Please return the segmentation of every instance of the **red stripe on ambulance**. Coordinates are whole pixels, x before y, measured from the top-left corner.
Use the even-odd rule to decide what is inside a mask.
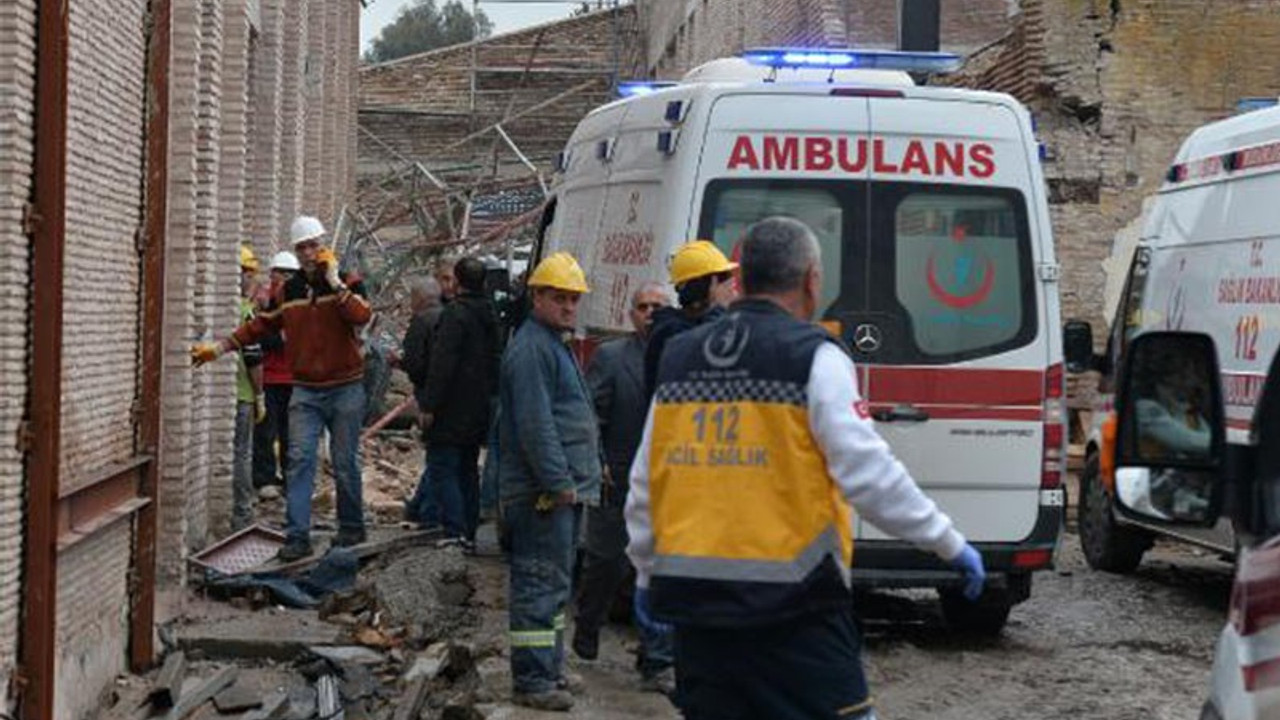
[[[1038,413],[1044,400],[1045,371],[1031,370],[870,366],[867,393],[872,404],[897,403],[1001,407],[1035,407]]]
[[[735,140],[727,164],[728,170],[815,172],[841,171],[847,173],[861,173],[870,168],[875,174],[991,178],[996,170],[994,147],[985,143],[910,140],[902,152],[892,152],[885,138],[776,135],[753,136],[740,134]]]

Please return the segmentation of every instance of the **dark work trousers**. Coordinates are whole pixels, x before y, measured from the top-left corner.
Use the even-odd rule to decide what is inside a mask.
[[[676,631],[677,704],[687,720],[875,720],[861,663],[861,641],[851,612],[816,613],[773,625],[724,629],[681,626]]]
[[[266,418],[254,428],[253,468],[254,487],[260,488],[269,485],[281,485],[287,475],[288,453],[288,407],[293,386],[286,384],[270,384],[264,386],[264,396],[266,407]],[[277,457],[275,445],[279,442],[279,453]]]
[[[628,540],[624,515],[625,494],[618,493],[619,497],[607,496],[601,506],[588,508],[585,517],[585,535],[583,563],[575,606],[575,633],[586,633],[588,637],[597,637],[622,584],[627,579],[631,566],[625,553]],[[673,635],[668,632],[649,632],[639,627],[641,646],[636,665],[643,677],[650,678],[671,667],[673,663]]]
[[[462,538],[474,542],[478,523],[479,511],[479,446],[473,445],[456,446],[446,445],[432,445],[427,452],[426,471],[429,475],[430,490],[435,493],[436,503],[446,535],[453,538]]]
[[[577,529],[581,511],[580,506],[559,506],[543,513],[535,509],[535,498],[527,498],[504,505],[503,514],[511,534],[509,622],[511,650],[510,660],[515,693],[537,694],[555,689],[563,674],[565,613],[571,595],[571,578]]]

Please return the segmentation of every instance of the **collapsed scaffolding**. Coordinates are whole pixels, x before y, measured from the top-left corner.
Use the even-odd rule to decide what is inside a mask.
[[[360,273],[377,316],[366,337],[371,365],[383,364],[386,351],[393,352],[408,321],[411,280],[426,273],[442,255],[482,257],[491,268],[518,282],[529,260],[548,196],[549,174],[556,150],[562,149],[571,128],[588,109],[612,98],[618,81],[636,68],[637,31],[633,11],[616,7],[592,15],[610,21],[609,36],[596,41],[613,46],[593,62],[552,23],[523,33],[468,43],[468,97],[451,97],[455,102],[466,101],[466,109],[454,110],[421,102],[360,108],[361,176],[355,198],[343,207],[335,224],[334,243],[345,268]],[[370,119],[419,127],[441,141],[441,145],[419,153],[401,136],[384,137],[369,126]],[[480,62],[482,53],[513,59],[523,54],[521,65]],[[371,413],[381,414],[387,409],[372,401]],[[457,63],[439,72],[460,71]]]

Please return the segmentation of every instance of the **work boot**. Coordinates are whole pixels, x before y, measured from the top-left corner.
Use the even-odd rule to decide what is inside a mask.
[[[585,681],[581,675],[565,670],[556,682],[557,689],[571,693],[573,695],[584,695],[586,688]]]
[[[589,630],[581,625],[578,625],[575,630],[572,642],[572,648],[575,654],[580,658],[584,660],[593,661],[598,658],[599,632],[593,630]]]
[[[276,554],[276,559],[286,563],[296,561],[310,556],[313,552],[312,546],[308,540],[289,540],[285,544]]]
[[[543,711],[568,712],[574,706],[574,697],[566,691],[557,689],[536,693],[513,693],[513,704]]]
[[[367,538],[366,532],[362,529],[358,530],[348,529],[340,529],[331,544],[334,547],[348,547],[364,543]]]
[[[642,677],[640,684],[640,690],[647,692],[658,692],[670,698],[674,693],[676,684],[674,670],[671,668],[667,668],[661,671]]]

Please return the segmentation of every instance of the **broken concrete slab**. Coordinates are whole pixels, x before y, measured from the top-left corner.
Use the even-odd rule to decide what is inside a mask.
[[[263,698],[257,691],[241,684],[235,683],[218,692],[213,698],[214,705],[220,713],[226,714],[239,713],[260,708],[263,704]]]
[[[180,697],[186,670],[186,656],[182,651],[171,653],[166,657],[149,695],[150,702],[153,707],[160,710],[166,710],[176,705]]]
[[[362,574],[371,582],[377,606],[386,625],[411,627],[411,634],[421,642],[427,642],[447,636],[465,620],[465,604],[473,592],[466,560],[460,549],[411,548]]]
[[[310,687],[303,687],[290,690],[288,696],[287,708],[284,714],[284,720],[309,720],[316,715],[318,707],[318,699],[316,690]]]
[[[311,653],[336,664],[343,664],[347,663],[367,665],[379,665],[387,662],[387,657],[381,653],[364,646],[312,646],[306,649]]]
[[[240,720],[281,720],[290,708],[289,695],[285,691],[277,690],[263,698],[261,706],[257,709],[244,715]]]
[[[429,686],[430,682],[428,678],[422,677],[408,685],[395,709],[392,720],[417,720],[425,705],[429,694]]]
[[[311,646],[343,645],[343,629],[319,620],[314,613],[303,611],[279,610],[196,622],[174,628],[175,644],[188,653],[199,652],[203,657],[213,659],[270,659],[289,661],[304,653]]]
[[[184,690],[180,701],[164,716],[165,720],[183,720],[236,680],[238,669],[234,667],[227,667],[221,669],[211,677],[201,682],[198,686],[188,691]]]

